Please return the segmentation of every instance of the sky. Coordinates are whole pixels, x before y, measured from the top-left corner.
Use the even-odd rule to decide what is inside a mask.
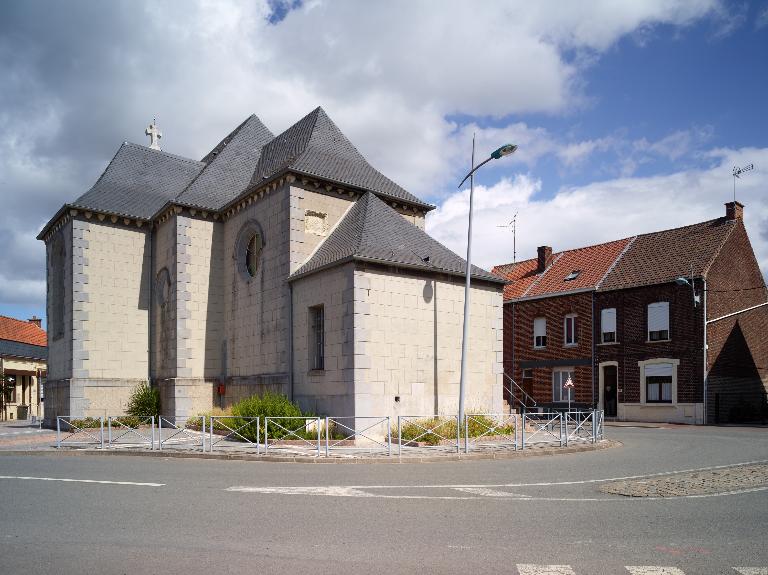
[[[473,133],[479,162],[504,143],[518,144],[518,152],[485,165],[476,176],[473,263],[487,268],[513,260],[511,221],[516,214],[517,260],[535,257],[537,245],[549,245],[558,251],[720,217],[734,194],[733,166],[755,165],[736,182],[737,199],[745,204],[745,221],[760,267],[768,275],[768,0],[749,2],[726,0],[466,1],[371,0],[237,1],[72,1],[3,0],[0,11],[0,314],[24,318],[45,315],[45,247],[35,236],[59,208],[91,187],[124,140],[147,145],[144,129],[154,117],[161,129],[163,151],[199,159],[252,112],[278,134],[320,104],[375,168],[437,208],[427,218],[427,231],[454,251],[465,256],[469,189],[456,187],[470,167]]]

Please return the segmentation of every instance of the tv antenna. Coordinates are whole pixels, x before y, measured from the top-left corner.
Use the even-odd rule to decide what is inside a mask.
[[[503,225],[497,225],[497,227],[506,228],[511,228],[513,236],[513,260],[512,264],[516,262],[516,221],[519,211],[516,211],[513,217],[507,224]]]
[[[734,189],[733,187],[734,193],[734,203],[736,200],[736,179],[740,179],[740,176],[744,173],[750,171],[754,169],[754,164],[751,163],[742,167],[734,167],[732,173],[733,177]]]

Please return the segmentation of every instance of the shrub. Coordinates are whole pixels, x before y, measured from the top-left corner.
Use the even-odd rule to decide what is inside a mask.
[[[246,424],[246,420],[240,418],[255,417],[261,417],[261,425],[263,429],[265,417],[286,417],[291,419],[279,420],[280,427],[275,423],[269,430],[269,436],[276,439],[286,437],[296,439],[296,435],[306,439],[316,438],[316,431],[306,432],[305,427],[307,418],[312,416],[308,414],[303,414],[298,406],[290,401],[286,396],[274,393],[267,393],[261,396],[256,395],[242,400],[232,406],[231,413],[236,417],[230,426],[235,429]],[[239,432],[245,437],[252,441],[257,441],[255,425],[248,425]],[[295,436],[288,431],[295,432]]]
[[[422,442],[428,445],[438,445],[441,441],[454,442],[457,436],[456,420],[452,418],[441,419],[437,417],[411,421],[406,421],[402,426],[400,433],[403,442],[410,441]],[[468,430],[463,424],[459,430],[460,438],[464,438],[468,431],[469,437],[508,435],[514,434],[514,425],[511,421],[504,425],[499,425],[490,417],[483,415],[472,415],[468,421]],[[397,433],[396,428],[393,433]]]
[[[128,402],[127,413],[132,416],[139,417],[159,416],[161,411],[160,398],[159,390],[151,387],[146,384],[141,384],[134,389]]]

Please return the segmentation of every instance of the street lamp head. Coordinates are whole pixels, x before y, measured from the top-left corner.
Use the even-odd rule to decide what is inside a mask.
[[[675,279],[675,283],[678,285],[683,286],[691,286],[691,285],[688,279],[684,277],[679,277]]]
[[[504,156],[509,155],[513,153],[517,150],[518,146],[513,144],[507,144],[494,151],[490,156],[494,159],[499,159]]]

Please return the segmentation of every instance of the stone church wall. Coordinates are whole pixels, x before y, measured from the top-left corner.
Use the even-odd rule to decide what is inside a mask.
[[[152,336],[153,340],[152,377],[157,380],[176,377],[176,312],[177,308],[176,271],[176,217],[174,216],[157,224],[153,233],[154,253],[152,319],[153,323]]]
[[[420,276],[369,269],[359,269],[355,272],[354,289],[354,312],[355,345],[354,350],[355,414],[359,416],[372,415],[422,415],[456,413],[458,408],[464,291],[464,285],[457,279]],[[472,288],[469,369],[469,382],[465,403],[467,411],[502,412],[502,294],[497,287],[476,286]]]
[[[319,415],[354,416],[354,357],[353,312],[354,308],[353,277],[354,267],[351,263],[297,280],[293,285],[294,398],[303,409],[307,409]],[[310,370],[310,332],[309,307],[323,305],[324,314],[325,360],[324,370]]]
[[[254,385],[254,394],[260,389],[265,376],[270,385],[282,385],[287,393],[288,371],[288,286],[286,280],[289,273],[289,187],[285,185],[269,192],[229,218],[224,225],[222,254],[224,285],[224,306],[227,385]],[[262,229],[264,246],[255,277],[250,277],[245,269],[244,254],[236,253],[241,234],[253,222]]]

